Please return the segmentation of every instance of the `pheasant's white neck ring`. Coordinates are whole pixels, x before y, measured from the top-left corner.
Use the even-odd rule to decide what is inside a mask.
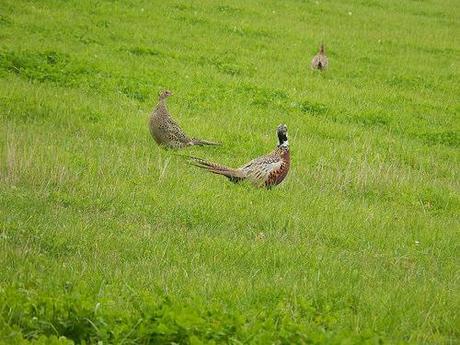
[[[282,147],[286,148],[290,146],[289,145],[288,140],[283,141],[285,142],[279,144],[278,147]]]

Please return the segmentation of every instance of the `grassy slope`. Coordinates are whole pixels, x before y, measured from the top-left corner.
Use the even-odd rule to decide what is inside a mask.
[[[453,343],[458,341],[458,291],[459,133],[459,25],[454,23],[460,8],[457,1],[389,1],[357,0],[348,5],[323,1],[238,1],[220,5],[210,0],[185,5],[178,2],[48,2],[2,1],[0,5],[0,325],[0,339],[7,343],[61,333],[76,341],[101,339],[109,342],[188,341],[209,340],[254,342],[285,341],[338,342],[342,340],[424,343]],[[226,143],[222,148],[194,148],[185,152],[236,166],[273,148],[275,126],[282,122],[289,125],[293,165],[285,184],[269,192],[231,184],[221,178],[187,167],[178,157],[153,145],[146,126],[146,118],[156,101],[156,91],[165,87],[174,91],[169,108],[189,134]],[[323,75],[309,71],[309,62],[321,39],[326,43],[331,69]]]

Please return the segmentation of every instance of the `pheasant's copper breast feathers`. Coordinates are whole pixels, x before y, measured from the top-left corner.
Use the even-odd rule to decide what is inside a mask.
[[[290,159],[289,148],[287,138],[287,127],[284,125],[280,125],[277,130],[279,141],[279,145],[274,151],[267,155],[255,159],[239,168],[235,169],[227,167],[198,158],[191,157],[192,164],[213,173],[226,176],[233,182],[238,182],[244,180],[248,180],[257,186],[264,186],[269,188],[282,182],[287,175],[290,167]]]
[[[270,178],[274,173],[282,168],[283,162],[283,158],[274,152],[266,156],[260,157],[254,160],[239,169],[245,172],[246,178],[257,184],[266,184]]]
[[[288,152],[281,154],[284,156],[282,162],[277,169],[272,169],[266,181],[266,186],[269,186],[276,185],[282,182],[287,175],[288,172],[290,167],[290,157],[289,152]]]

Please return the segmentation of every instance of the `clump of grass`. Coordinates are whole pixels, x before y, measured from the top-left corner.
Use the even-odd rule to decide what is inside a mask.
[[[59,53],[55,51],[35,52],[30,52],[24,51],[20,52],[10,51],[4,51],[0,53],[0,67],[3,72],[8,72],[13,73],[23,78],[31,81],[50,82],[63,86],[74,86],[79,84],[81,80],[91,74],[95,74],[99,71],[89,64],[80,62],[73,59],[67,54]]]

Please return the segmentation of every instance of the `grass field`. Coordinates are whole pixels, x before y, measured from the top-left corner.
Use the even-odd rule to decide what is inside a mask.
[[[458,1],[398,1],[356,0],[345,3],[333,1],[97,1],[0,1],[0,344],[202,344],[459,344],[460,112],[460,33]],[[178,155],[155,146],[147,127],[147,118],[156,103],[158,90],[166,88],[175,92],[169,100],[169,109],[189,135],[224,142],[222,147],[191,148],[180,152],[237,166],[276,147],[275,128],[280,123],[288,124],[293,168],[284,183],[271,191],[233,184],[222,178],[188,166]],[[308,65],[324,40],[331,68],[324,73],[312,72]]]

